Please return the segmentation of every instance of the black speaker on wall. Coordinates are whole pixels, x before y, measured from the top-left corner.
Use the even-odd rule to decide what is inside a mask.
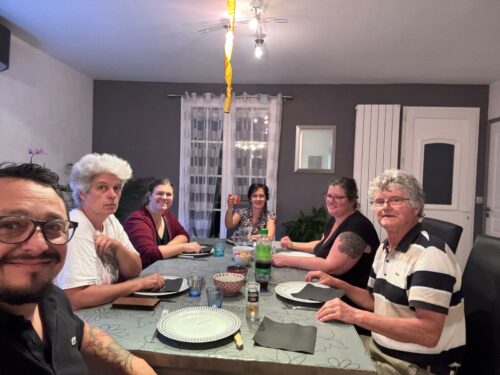
[[[7,70],[9,66],[10,44],[11,34],[10,30],[6,27],[0,24],[0,71]]]

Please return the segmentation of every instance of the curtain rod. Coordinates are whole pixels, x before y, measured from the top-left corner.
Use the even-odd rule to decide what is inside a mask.
[[[167,97],[170,98],[179,98],[183,96],[184,95],[178,94],[167,94]],[[293,100],[293,96],[286,95],[282,95],[283,102],[284,101],[289,100]],[[246,97],[252,98],[256,98],[259,96],[257,95],[246,95]],[[242,98],[245,96],[237,95],[236,94],[236,98]]]

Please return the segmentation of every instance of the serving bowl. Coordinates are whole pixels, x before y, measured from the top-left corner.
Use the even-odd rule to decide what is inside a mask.
[[[244,284],[245,275],[227,272],[221,272],[223,273],[218,273],[213,276],[213,282],[216,287],[222,290],[225,296],[232,296],[237,294],[240,290]]]
[[[254,252],[254,248],[250,246],[233,246],[232,251],[233,257],[237,254],[242,253],[240,252],[250,253],[253,257]]]
[[[248,272],[248,268],[243,266],[237,265],[231,265],[227,267],[227,272],[231,273],[240,274],[246,277],[246,276]]]
[[[251,263],[252,257],[252,253],[248,252],[242,252],[235,254],[233,257],[235,264],[246,267]]]

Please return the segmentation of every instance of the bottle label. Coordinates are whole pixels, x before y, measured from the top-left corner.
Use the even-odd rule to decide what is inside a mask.
[[[258,303],[259,301],[259,291],[255,290],[253,291],[249,291],[248,294],[248,302],[251,303]]]

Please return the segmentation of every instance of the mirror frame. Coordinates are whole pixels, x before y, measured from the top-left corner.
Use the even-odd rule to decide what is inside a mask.
[[[336,134],[336,125],[297,125],[296,128],[295,163],[295,172],[316,173],[335,173]],[[322,149],[318,150],[318,145],[313,143],[307,143],[305,137],[307,131],[315,131],[317,130],[330,131],[330,138],[326,140],[325,145]],[[313,158],[321,158],[315,160],[323,164],[330,165],[330,167],[321,167],[319,168],[315,166],[311,167],[302,165],[302,161],[304,157]],[[314,154],[305,154],[307,149],[315,149]],[[309,159],[309,163],[314,162],[314,159]]]

